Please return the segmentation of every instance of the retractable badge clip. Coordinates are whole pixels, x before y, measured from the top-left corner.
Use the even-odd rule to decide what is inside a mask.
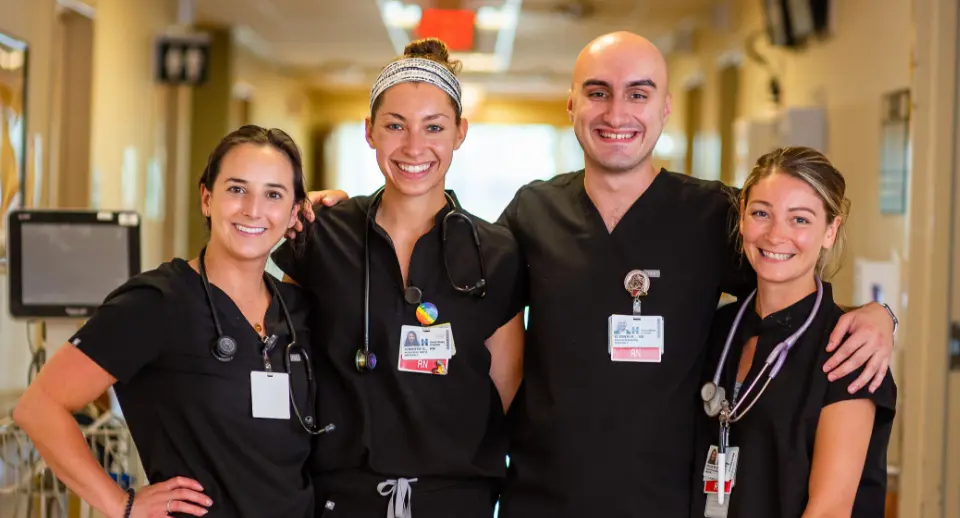
[[[624,280],[624,287],[629,294],[633,297],[633,314],[637,316],[641,315],[641,297],[647,296],[650,286],[650,279],[645,271],[637,269],[628,273]]]

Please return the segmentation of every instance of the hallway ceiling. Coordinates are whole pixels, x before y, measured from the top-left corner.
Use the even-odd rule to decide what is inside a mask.
[[[388,0],[196,0],[197,23],[211,23],[234,26],[238,40],[257,54],[274,62],[313,85],[320,87],[368,87],[380,68],[397,54],[377,4]],[[520,14],[507,73],[471,73],[469,65],[465,66],[464,81],[480,84],[489,91],[520,94],[553,93],[566,91],[574,59],[581,48],[597,35],[616,30],[630,30],[647,36],[667,51],[671,48],[678,29],[714,17],[716,5],[728,3],[719,0],[521,0],[444,0],[404,0],[404,4],[418,4],[424,9],[440,3],[474,10],[482,6],[499,6],[506,2],[520,2]],[[486,40],[491,46],[495,38],[488,33]]]

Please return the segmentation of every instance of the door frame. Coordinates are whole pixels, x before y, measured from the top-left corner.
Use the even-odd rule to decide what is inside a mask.
[[[960,0],[914,1],[915,48],[912,66],[913,106],[911,172],[909,203],[907,260],[902,275],[909,297],[904,326],[896,342],[904,351],[905,376],[899,382],[901,399],[898,415],[903,424],[902,467],[899,483],[899,517],[944,518],[944,506],[947,368],[950,283],[949,270],[951,253],[953,178],[956,173],[956,155],[958,107],[957,98],[958,18]]]

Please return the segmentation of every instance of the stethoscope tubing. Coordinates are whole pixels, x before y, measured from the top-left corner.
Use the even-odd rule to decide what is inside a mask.
[[[733,402],[733,407],[726,417],[729,422],[735,422],[743,418],[760,398],[769,384],[778,374],[782,368],[789,352],[802,335],[810,326],[819,310],[822,301],[823,291],[822,282],[819,277],[815,277],[817,288],[816,296],[813,308],[801,327],[786,339],[778,344],[767,357],[761,370],[753,380],[746,390],[738,395]],[[719,387],[722,374],[733,340],[737,335],[737,331],[746,310],[758,290],[754,289],[741,306],[726,339],[723,351],[712,381],[714,387]],[[763,386],[743,412],[739,412],[740,408],[767,371],[769,368],[769,373],[766,377]]]

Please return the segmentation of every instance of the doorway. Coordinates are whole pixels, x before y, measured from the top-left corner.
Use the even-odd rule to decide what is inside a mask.
[[[90,206],[91,124],[91,106],[93,82],[93,52],[94,20],[85,14],[64,7],[58,14],[54,31],[56,36],[54,94],[54,119],[53,126],[55,150],[52,166],[52,182],[55,186],[53,205],[59,208],[81,209]]]
[[[718,120],[720,140],[720,180],[726,185],[734,185],[736,181],[735,166],[736,162],[735,149],[735,135],[734,126],[738,116],[738,105],[740,70],[738,65],[730,64],[722,67],[719,72],[720,94]]]
[[[684,105],[684,122],[686,146],[686,151],[684,161],[684,169],[683,173],[695,176],[694,165],[699,163],[700,142],[702,124],[703,90],[702,85],[698,83],[687,88],[684,93],[685,100]]]

